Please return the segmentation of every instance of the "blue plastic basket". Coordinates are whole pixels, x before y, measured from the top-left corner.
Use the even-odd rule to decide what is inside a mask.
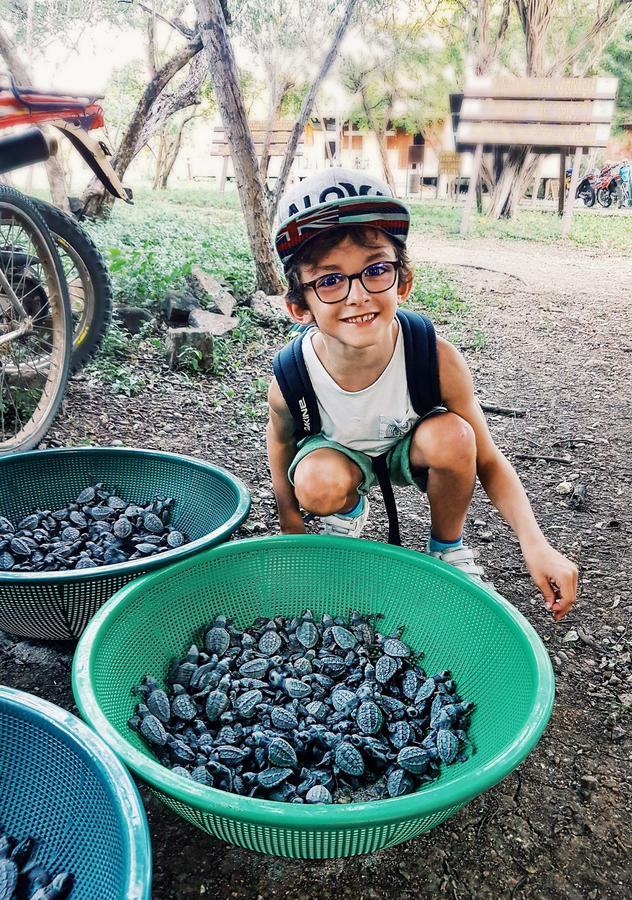
[[[53,873],[70,871],[75,877],[71,900],[149,900],[151,893],[151,848],[147,820],[137,791],[127,771],[103,741],[78,719],[59,707],[26,693],[0,686],[0,829],[18,839],[31,836],[36,840],[33,859]]]

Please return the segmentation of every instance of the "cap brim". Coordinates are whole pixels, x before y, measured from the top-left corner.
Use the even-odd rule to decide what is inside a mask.
[[[342,198],[313,206],[290,217],[280,224],[275,235],[275,245],[278,254],[285,267],[292,258],[307,242],[325,231],[344,226],[368,226],[382,230],[403,244],[408,234],[410,222],[410,215],[406,206],[396,198],[381,196],[357,196]]]

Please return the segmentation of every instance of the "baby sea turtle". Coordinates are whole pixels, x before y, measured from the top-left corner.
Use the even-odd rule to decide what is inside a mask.
[[[341,802],[355,797],[364,801],[409,793],[437,776],[441,765],[465,759],[469,745],[465,730],[472,704],[461,700],[449,671],[427,677],[417,663],[417,655],[402,641],[400,628],[385,636],[373,632],[373,619],[353,612],[351,619],[325,614],[319,623],[308,609],[302,615],[257,619],[251,628],[241,632],[227,616],[217,616],[205,631],[202,650],[194,643],[183,658],[172,662],[164,689],[148,675],[133,691],[141,700],[128,723],[153,750],[161,763],[205,786],[285,802]]]
[[[155,513],[155,500],[144,506],[131,505],[99,483],[85,489],[64,507],[54,511],[38,510],[20,518],[16,525],[0,515],[0,569],[18,572],[86,569],[106,565],[116,565],[162,552],[185,542],[186,538],[180,534],[181,540],[170,541],[173,528]]]

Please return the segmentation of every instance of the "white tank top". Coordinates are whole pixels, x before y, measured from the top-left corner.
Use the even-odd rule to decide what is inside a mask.
[[[400,327],[394,351],[389,363],[375,382],[362,390],[352,392],[343,390],[334,380],[321,363],[313,347],[312,340],[318,329],[312,328],[303,335],[302,347],[305,364],[317,399],[321,422],[321,433],[327,439],[371,456],[377,456],[385,452],[406,435],[420,418],[413,408],[408,390],[402,332]]]

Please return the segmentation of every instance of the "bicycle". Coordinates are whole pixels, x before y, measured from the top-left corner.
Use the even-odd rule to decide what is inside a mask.
[[[70,370],[76,370],[95,351],[105,331],[111,312],[111,285],[104,262],[90,237],[70,217],[41,201],[32,202],[13,188],[0,187],[0,454],[29,449],[40,443],[58,411]],[[21,88],[12,82],[10,88],[0,87],[0,129],[18,125],[51,124],[67,136],[110,193],[131,203],[132,193],[122,185],[106,156],[110,155],[106,145],[91,138],[87,131],[104,126],[103,112],[95,97],[76,97]],[[56,147],[34,128],[0,141],[0,173],[48,159]],[[66,275],[70,277],[77,328],[73,345],[73,314]]]

